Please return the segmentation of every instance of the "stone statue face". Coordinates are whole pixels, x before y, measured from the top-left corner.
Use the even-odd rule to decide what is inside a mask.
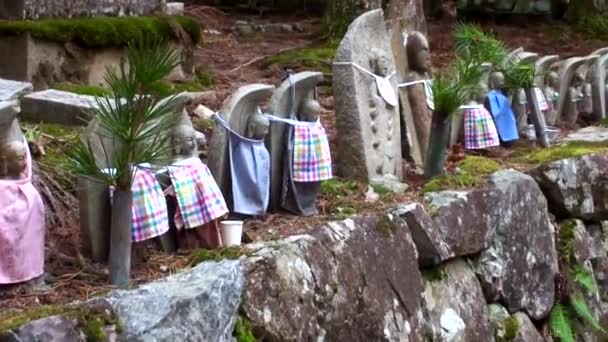
[[[193,127],[186,125],[180,125],[174,129],[172,140],[172,145],[174,156],[184,157],[186,158],[194,156],[196,151],[196,132]]]
[[[582,85],[585,81],[585,78],[582,73],[577,71],[577,72],[574,73],[572,80],[572,86],[578,86]]]
[[[26,170],[27,164],[27,146],[20,142],[10,142],[3,146],[1,150],[1,158],[3,162],[4,166],[4,176],[10,179],[19,179],[24,171]]]
[[[246,134],[245,134],[247,138],[255,139],[260,140],[265,138],[269,132],[270,123],[268,119],[265,115],[258,113],[250,116],[247,122]]]
[[[313,122],[317,121],[322,108],[318,101],[311,98],[307,98],[302,104],[300,112],[300,120],[302,121]]]
[[[503,73],[498,71],[495,71],[490,74],[490,88],[494,90],[500,89],[504,88],[505,82],[505,78]]]
[[[413,32],[408,35],[406,47],[407,51],[408,61],[410,69],[420,73],[427,73],[430,69],[430,51],[429,44],[427,39],[422,33],[418,32]]]
[[[484,84],[480,84],[475,94],[474,101],[480,104],[482,104],[484,103],[488,92],[488,88]]]
[[[559,88],[559,78],[558,74],[554,71],[548,72],[545,78],[546,85],[551,87],[555,89]]]
[[[371,51],[372,56],[370,60],[370,64],[373,70],[376,75],[385,77],[388,75],[390,68],[390,59],[385,51],[374,47]]]

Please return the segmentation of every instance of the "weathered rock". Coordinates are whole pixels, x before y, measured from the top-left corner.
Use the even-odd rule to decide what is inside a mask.
[[[0,341],[7,342],[27,342],[34,341],[57,342],[71,342],[86,341],[86,338],[78,326],[78,321],[74,319],[70,319],[62,316],[52,316],[31,322],[13,331],[4,334],[0,334]]]
[[[309,235],[293,236],[281,241],[249,245],[254,254],[246,261],[246,274],[247,284],[242,307],[244,313],[252,322],[257,339],[277,341],[421,341],[420,322],[421,318],[420,297],[422,282],[417,263],[415,248],[404,220],[390,216],[369,216],[328,223]]]
[[[432,341],[494,341],[493,334],[488,311],[481,287],[475,275],[463,260],[458,259],[446,264],[441,271],[443,279],[426,282],[423,297],[423,312],[425,312],[425,321],[424,334]]]
[[[164,0],[118,0],[106,1],[64,0],[12,0],[0,7],[0,19],[36,19],[44,17],[62,17],[85,16],[116,15],[145,15],[160,11],[164,5]]]
[[[493,189],[480,189],[469,191],[445,191],[427,194],[425,198],[432,216],[439,229],[439,235],[448,246],[452,256],[461,256],[478,253],[489,247],[494,239],[496,227],[498,223],[500,213],[496,210],[501,199],[499,192]]]
[[[10,80],[0,79],[0,101],[5,101],[16,100],[20,98],[20,97],[33,91],[33,87],[31,83],[15,81]]]
[[[475,269],[483,288],[488,301],[501,300],[510,312],[523,310],[535,319],[543,319],[550,311],[554,302],[554,278],[558,271],[557,254],[554,239],[554,228],[550,221],[546,201],[536,182],[529,176],[513,170],[504,170],[491,175],[490,184],[499,191],[500,200],[495,210],[499,219],[496,223],[496,235],[493,244],[477,257]]]
[[[21,101],[22,117],[35,122],[40,122],[61,124],[68,125],[84,125],[91,119],[93,109],[97,107],[96,99],[94,96],[80,95],[68,92],[60,91],[51,89],[30,94],[25,96]]]
[[[539,184],[548,200],[550,209],[558,218],[576,218],[593,221],[608,220],[608,171],[608,154],[594,154],[552,162],[539,167],[531,173]]]
[[[517,322],[517,333],[512,341],[515,342],[545,342],[544,338],[540,334],[528,316],[523,313],[519,312],[512,316]]]
[[[425,210],[422,205],[417,203],[399,206],[396,211],[396,214],[402,217],[407,223],[418,252],[418,259],[420,266],[427,267],[437,265],[454,256],[454,254],[444,240],[444,237],[438,227],[430,216]]]
[[[118,291],[111,292],[105,299],[114,309],[123,324],[122,339],[130,341],[231,341],[244,282],[241,261],[223,261],[218,263],[210,262],[200,264],[192,269],[153,283],[146,284],[134,290]]]
[[[595,277],[597,282],[599,294],[602,301],[608,303],[608,258],[604,257],[605,258],[599,258],[591,260],[591,263]],[[608,309],[607,312],[608,315]]]
[[[592,142],[600,142],[608,140],[608,127],[601,127],[589,126],[576,131],[569,134],[564,138],[560,141],[567,142],[577,141]]]
[[[497,304],[492,304],[488,306],[491,322],[494,332],[494,337],[499,341],[535,342],[546,342],[533,324],[528,316],[523,313],[519,312],[511,316],[505,308]]]

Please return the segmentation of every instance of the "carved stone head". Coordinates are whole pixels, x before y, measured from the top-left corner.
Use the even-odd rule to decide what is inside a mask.
[[[191,125],[180,124],[173,129],[171,142],[172,146],[173,156],[179,159],[183,159],[198,155],[197,154],[196,131]]]
[[[490,75],[489,81],[489,85],[490,89],[495,90],[499,90],[505,87],[505,78],[503,73],[499,71],[493,71]]]
[[[378,48],[372,48],[370,52],[371,53],[370,60],[370,66],[372,70],[376,75],[384,77],[388,75],[390,68],[390,60],[386,51]]]
[[[585,81],[585,76],[579,71],[578,71],[573,74],[571,85],[574,86],[581,86]]]
[[[554,89],[559,89],[559,77],[556,71],[551,71],[547,73],[545,77],[545,84],[550,87]]]
[[[430,69],[430,49],[428,41],[426,37],[420,32],[415,31],[407,35],[406,50],[407,56],[410,69],[416,72],[421,73],[427,73]]]
[[[478,87],[475,93],[474,97],[474,101],[480,104],[482,104],[484,103],[488,92],[488,88],[485,84],[481,83]]]
[[[19,179],[27,167],[27,146],[23,142],[11,141],[2,146],[0,150],[0,165],[2,165],[1,176],[7,179]]]
[[[270,123],[267,117],[260,113],[256,113],[248,117],[245,135],[247,138],[259,140],[264,139],[268,135],[269,131]]]
[[[299,119],[302,121],[313,122],[317,121],[320,114],[322,108],[318,101],[311,97],[305,97],[301,103]]]

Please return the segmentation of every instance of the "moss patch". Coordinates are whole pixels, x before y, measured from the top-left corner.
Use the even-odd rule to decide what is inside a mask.
[[[503,342],[507,342],[515,340],[517,336],[519,329],[519,322],[516,318],[515,316],[510,316],[510,317],[506,319],[504,323],[505,325],[505,333],[504,337],[499,341]]]
[[[30,322],[52,316],[61,315],[71,319],[77,320],[80,327],[87,337],[87,341],[98,342],[105,340],[106,334],[103,327],[114,325],[118,333],[122,330],[122,325],[116,315],[109,310],[97,309],[86,306],[58,306],[46,305],[41,307],[32,308],[22,311],[11,311],[0,313],[0,335],[7,332],[18,328]]]
[[[459,170],[454,174],[443,175],[432,179],[424,185],[422,192],[424,193],[435,192],[450,189],[454,189],[480,187],[486,185],[488,176],[493,173],[500,170],[501,168],[500,164],[493,160],[488,158],[476,156],[468,156],[458,167]]]
[[[100,86],[90,85],[86,85],[76,84],[65,82],[66,83],[61,83],[50,86],[53,89],[69,92],[81,95],[85,95],[96,96],[101,97],[107,95],[109,96],[111,93],[109,90]]]
[[[430,269],[422,271],[422,277],[425,282],[436,282],[444,280],[447,276],[447,274],[443,268],[443,267],[439,266],[432,269]]]
[[[257,340],[253,334],[252,329],[252,323],[245,316],[239,315],[237,319],[233,333],[233,338],[234,336],[237,342],[256,342]]]
[[[194,266],[203,262],[212,261],[217,262],[223,260],[233,260],[237,259],[246,254],[240,247],[229,247],[216,250],[200,249],[193,251],[188,258],[188,266]]]
[[[337,41],[329,41],[317,46],[304,48],[285,52],[271,57],[266,60],[264,66],[267,67],[274,64],[278,64],[285,68],[292,69],[297,69],[303,67],[327,73],[331,73],[331,64],[334,58],[339,42]]]
[[[607,151],[608,145],[608,141],[598,142],[573,141],[568,143],[555,146],[545,149],[526,149],[514,154],[512,158],[517,162],[536,166],[559,160],[583,156],[588,154],[601,153]]]
[[[92,48],[125,46],[129,43],[142,37],[161,39],[170,39],[177,40],[177,35],[169,22],[170,18],[162,17],[96,17],[92,18],[58,19],[50,19],[31,21],[0,21],[0,36],[20,35],[29,32],[34,38],[61,43],[74,42],[82,46]],[[198,23],[188,18],[178,16],[173,18],[189,35],[193,42],[199,43],[201,39],[201,31]]]
[[[388,215],[382,215],[376,223],[376,227],[375,227],[377,231],[384,235],[391,235],[395,232],[397,227],[396,227],[394,223]]]

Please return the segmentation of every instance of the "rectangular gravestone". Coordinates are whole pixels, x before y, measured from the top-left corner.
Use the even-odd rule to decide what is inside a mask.
[[[30,94],[23,97],[21,103],[22,118],[29,121],[51,123],[66,125],[86,125],[92,116],[92,111],[97,107],[96,96],[80,95],[51,89]]]

